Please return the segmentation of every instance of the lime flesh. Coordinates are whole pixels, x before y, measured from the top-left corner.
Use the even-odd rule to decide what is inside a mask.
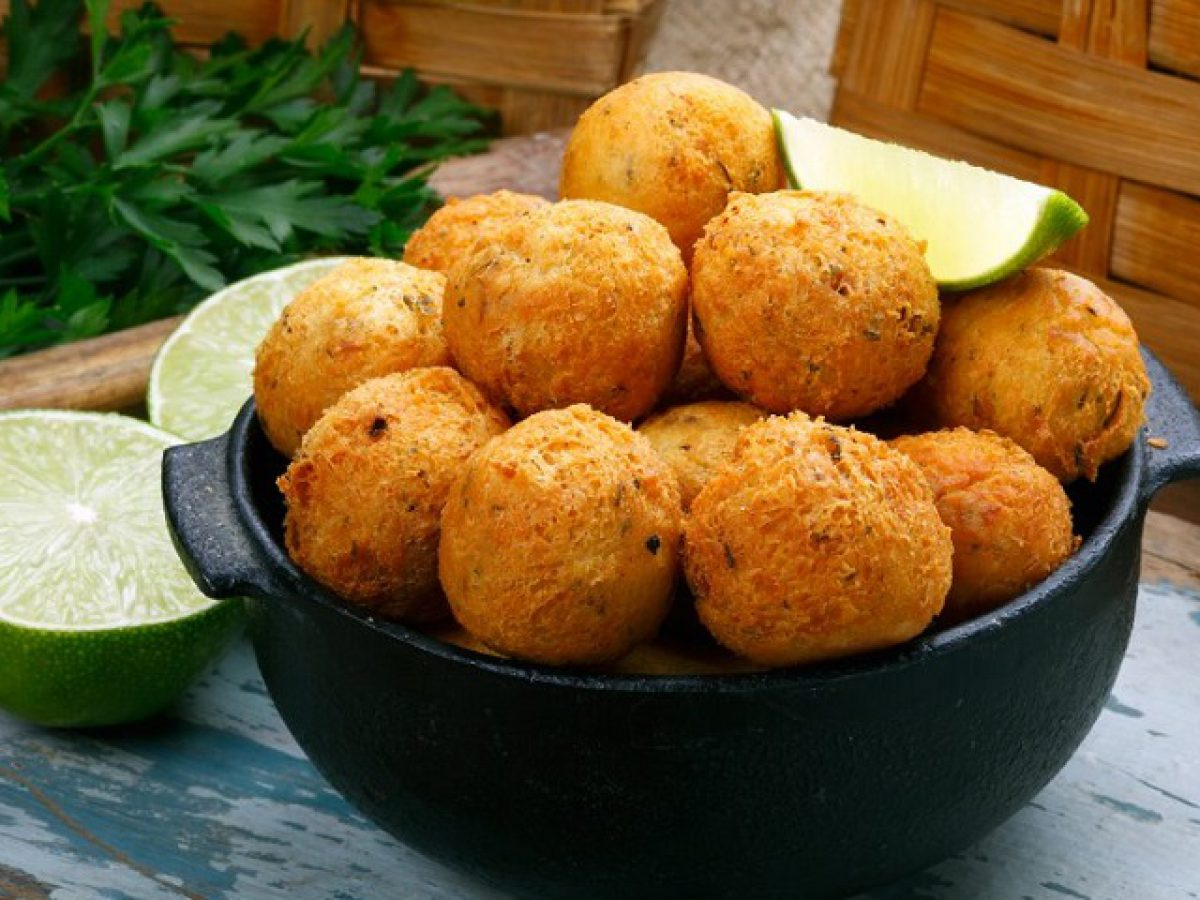
[[[799,118],[780,110],[772,111],[780,150],[792,186],[808,190],[846,192],[901,221],[917,240],[925,242],[927,262],[940,287],[954,292],[980,287],[1016,273],[1054,251],[1088,223],[1085,211],[1065,193],[962,162],[940,158],[911,148],[872,139],[807,118]]]
[[[147,410],[152,423],[191,442],[216,436],[227,430],[251,391],[255,350],[285,305],[302,289],[346,260],[345,256],[311,260],[261,274],[233,284],[210,296],[192,311],[161,348],[152,367],[147,394]]]
[[[0,414],[0,707],[40,724],[64,726],[108,725],[143,718],[168,705],[232,638],[242,618],[240,601],[216,602],[200,594],[177,556],[166,527],[160,487],[161,455],[177,439],[144,423],[118,415],[36,410]]]

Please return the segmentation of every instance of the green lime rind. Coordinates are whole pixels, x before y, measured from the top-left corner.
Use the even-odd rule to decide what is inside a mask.
[[[1089,217],[1082,207],[1068,195],[1060,191],[1054,191],[1048,196],[1043,204],[1037,223],[1023,246],[1003,263],[972,278],[939,281],[939,288],[949,292],[960,292],[975,289],[1004,279],[1016,274],[1051,254],[1088,224]]]
[[[0,414],[0,708],[43,725],[82,727],[122,723],[150,716],[176,699],[194,677],[227,645],[244,618],[240,600],[216,601],[200,593],[181,561],[168,533],[160,484],[163,452],[180,441],[176,437],[143,422],[119,415],[57,410],[22,410]]]
[[[960,292],[982,287],[1014,275],[1051,254],[1088,224],[1089,218],[1081,206],[1064,192],[1054,190],[1048,192],[1042,202],[1035,222],[1019,249],[994,266],[963,278],[938,278],[938,288],[948,292]],[[771,113],[775,136],[789,185],[794,189],[804,189],[788,148],[783,110],[773,109]]]
[[[786,145],[783,120],[779,109],[771,109],[771,115],[776,144],[782,162],[789,187],[795,190],[801,189],[801,183],[792,165],[790,155],[786,151]]]
[[[0,706],[16,716],[44,726],[79,728],[111,725],[141,720],[161,711],[178,699],[187,687],[237,636],[244,620],[242,600],[225,600],[191,615],[174,620],[124,628],[66,631],[31,628],[0,619]]]

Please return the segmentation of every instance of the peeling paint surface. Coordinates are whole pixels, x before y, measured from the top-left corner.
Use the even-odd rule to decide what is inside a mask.
[[[58,732],[25,725],[0,713],[0,898],[329,898],[403,897],[424,900],[495,900],[500,896],[410,852],[356,813],[317,774],[291,739],[262,687],[249,647],[242,643],[198,684],[172,713],[146,725],[89,732]],[[1133,641],[1110,701],[1092,734],[1060,775],[1009,822],[974,847],[922,873],[862,896],[859,900],[946,900],[950,898],[1012,898],[1110,900],[1200,897],[1200,638],[1196,630],[1200,596],[1166,585],[1142,585]]]

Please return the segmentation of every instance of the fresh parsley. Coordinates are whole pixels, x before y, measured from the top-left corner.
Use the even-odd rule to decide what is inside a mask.
[[[360,76],[354,31],[346,26],[316,53],[305,49],[303,38],[250,48],[235,34],[222,39],[201,58],[175,47],[168,22],[153,4],[121,15],[119,35],[107,33],[108,0],[13,0],[3,31],[9,68],[0,85],[0,356],[92,336],[180,312],[223,284],[309,256],[332,252],[395,255],[438,202],[425,179],[433,162],[483,149],[493,118],[444,87],[425,88],[409,71],[385,89]]]

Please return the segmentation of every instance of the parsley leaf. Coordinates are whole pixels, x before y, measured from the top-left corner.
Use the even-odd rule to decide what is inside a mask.
[[[425,180],[433,162],[482,149],[495,126],[494,115],[464,101],[445,87],[427,88],[409,71],[385,88],[360,76],[356,34],[347,26],[314,52],[302,40],[272,40],[256,48],[230,34],[196,57],[175,46],[168,21],[152,3],[121,14],[118,34],[106,31],[110,0],[12,0],[2,31],[9,66],[0,84],[0,325],[0,357],[178,313],[227,282],[319,253],[395,254],[440,201]]]

